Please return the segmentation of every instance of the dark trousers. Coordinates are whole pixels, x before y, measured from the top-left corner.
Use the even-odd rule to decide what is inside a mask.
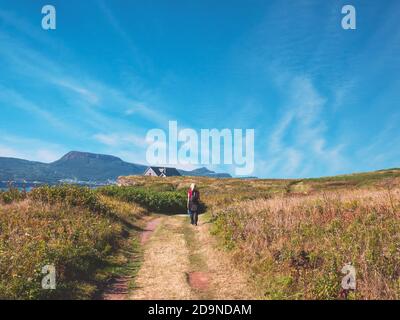
[[[190,214],[191,224],[197,225],[198,221],[198,212],[196,211],[190,211]]]

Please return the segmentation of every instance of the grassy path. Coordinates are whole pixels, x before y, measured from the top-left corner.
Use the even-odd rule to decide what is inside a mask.
[[[215,242],[208,230],[209,225],[205,217],[201,215],[198,228],[191,226],[187,216],[175,215],[177,216],[163,216],[158,219],[158,225],[144,244],[144,251],[143,262],[135,280],[135,286],[129,298],[134,300],[139,299],[256,299],[255,292],[251,287],[246,276],[233,267],[227,255],[216,248]]]

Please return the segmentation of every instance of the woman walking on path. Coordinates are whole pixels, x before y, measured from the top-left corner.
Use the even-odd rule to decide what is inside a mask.
[[[190,215],[191,220],[191,224],[197,226],[198,218],[198,211],[200,198],[200,194],[194,183],[192,183],[188,191],[187,204],[187,208]]]

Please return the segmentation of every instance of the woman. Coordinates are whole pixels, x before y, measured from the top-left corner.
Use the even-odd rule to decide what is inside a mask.
[[[187,204],[187,208],[190,215],[191,220],[191,224],[197,226],[198,220],[198,211],[200,198],[200,194],[194,183],[192,183],[188,191]]]

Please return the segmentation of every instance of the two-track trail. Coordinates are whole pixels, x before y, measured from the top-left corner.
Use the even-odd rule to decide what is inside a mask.
[[[147,224],[146,231],[142,235],[141,241],[143,246],[143,262],[135,280],[135,286],[125,298],[134,300],[143,299],[256,299],[255,292],[251,285],[247,276],[235,268],[226,253],[216,247],[215,240],[209,232],[209,224],[202,215],[197,227],[190,225],[188,216],[184,215],[159,216]]]

